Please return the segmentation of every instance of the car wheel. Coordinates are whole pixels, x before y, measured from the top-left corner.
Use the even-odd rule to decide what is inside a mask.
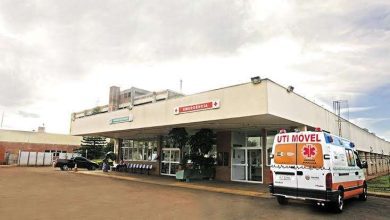
[[[338,196],[337,201],[333,203],[333,210],[337,213],[341,213],[343,210],[344,202],[343,198],[343,194],[342,191],[339,190],[338,192]]]
[[[61,168],[61,170],[68,170],[69,169],[67,165],[63,165]]]
[[[277,200],[280,205],[287,205],[288,203],[288,199],[282,196],[277,196]]]
[[[367,199],[367,186],[368,185],[364,184],[363,191],[363,193],[359,195],[359,200],[362,201],[366,201]]]

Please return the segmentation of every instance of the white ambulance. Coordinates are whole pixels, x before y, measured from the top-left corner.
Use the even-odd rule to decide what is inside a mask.
[[[308,131],[288,133],[284,130],[275,136],[271,157],[270,192],[277,197],[277,201],[282,205],[287,204],[288,199],[298,199],[314,201],[316,204],[324,206],[328,204],[337,212],[343,211],[343,200],[354,197],[359,197],[359,199],[365,201],[367,198],[367,187],[363,168],[367,168],[367,163],[360,160],[356,151],[353,143],[347,140],[323,131],[318,128],[313,132]]]

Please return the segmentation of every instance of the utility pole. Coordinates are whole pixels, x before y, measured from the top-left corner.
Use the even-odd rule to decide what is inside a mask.
[[[333,109],[334,113],[338,116],[337,118],[338,132],[338,136],[342,137],[342,123],[344,119],[341,117],[342,109],[345,108],[346,110],[347,116],[347,120],[349,120],[349,111],[348,100],[336,100],[338,101],[333,101]]]
[[[180,81],[180,93],[182,93],[183,80],[181,78]]]

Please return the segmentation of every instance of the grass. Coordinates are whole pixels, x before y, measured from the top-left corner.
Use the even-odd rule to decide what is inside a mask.
[[[386,175],[384,176],[378,177],[374,179],[368,181],[368,189],[369,191],[384,192],[390,193],[390,175]]]

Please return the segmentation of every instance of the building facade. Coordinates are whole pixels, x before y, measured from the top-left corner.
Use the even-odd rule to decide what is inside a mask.
[[[53,153],[54,156],[58,156],[59,153],[72,153],[74,149],[79,148],[81,144],[82,137],[69,135],[46,133],[43,127],[39,127],[38,132],[32,131],[26,131],[6,130],[0,129],[0,164],[9,164],[16,163],[20,151],[37,152],[48,152]]]
[[[153,164],[154,169],[152,173],[156,175],[174,175],[178,168],[182,153],[179,148],[174,148],[167,140],[167,135],[172,128],[184,127],[190,135],[203,128],[212,129],[216,135],[216,144],[209,156],[217,158],[216,169],[216,180],[235,181],[255,183],[266,183],[268,180],[271,151],[274,137],[280,129],[295,130],[313,130],[318,127],[337,135],[339,131],[337,120],[337,115],[293,92],[292,88],[285,88],[268,79],[264,79],[186,96],[168,90],[164,92],[150,92],[135,96],[128,92],[126,97],[131,96],[132,101],[120,102],[126,98],[121,95],[119,87],[111,87],[109,105],[103,106],[101,111],[94,114],[88,114],[92,109],[72,114],[71,127],[71,135],[97,135],[114,139],[116,143],[116,151],[126,162],[133,163]],[[374,175],[380,173],[387,172],[389,168],[390,143],[382,139],[350,122],[344,122],[342,128],[342,136],[354,142],[362,159],[368,161],[367,175]],[[188,146],[183,146],[182,151],[188,152]]]

